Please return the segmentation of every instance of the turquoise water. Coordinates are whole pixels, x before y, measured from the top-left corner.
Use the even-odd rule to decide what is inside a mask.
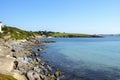
[[[51,66],[59,68],[60,70],[64,72],[65,77],[63,78],[66,80],[120,80],[120,37],[106,37],[104,38],[51,38],[48,40],[53,40],[57,42],[55,43],[50,43],[45,45],[49,48],[46,48],[43,52],[42,56],[45,60],[49,61],[49,63]]]

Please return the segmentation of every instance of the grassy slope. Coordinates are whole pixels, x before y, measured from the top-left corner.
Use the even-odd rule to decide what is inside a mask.
[[[0,75],[0,80],[18,80],[13,77],[9,75],[1,74]]]
[[[3,36],[6,35],[10,35],[12,39],[26,39],[30,36],[35,35],[31,32],[25,31],[17,28],[8,26],[5,26],[1,29],[5,32],[3,32]],[[2,35],[1,34],[1,36],[2,36]]]
[[[6,26],[5,26],[1,29],[4,31],[2,35],[0,33],[0,37],[4,36],[5,35],[10,35],[11,37],[11,39],[26,39],[30,37],[31,36],[40,35],[44,35],[48,37],[50,36],[55,37],[102,37],[100,36],[94,35],[84,34],[70,33],[66,33],[52,32],[43,31],[35,32],[31,32],[25,31],[14,27]]]

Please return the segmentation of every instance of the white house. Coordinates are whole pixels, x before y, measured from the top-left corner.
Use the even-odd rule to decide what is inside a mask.
[[[0,22],[0,32],[2,32],[2,27],[3,25],[1,21]]]

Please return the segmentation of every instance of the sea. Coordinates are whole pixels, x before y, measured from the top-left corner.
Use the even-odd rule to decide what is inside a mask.
[[[58,69],[63,72],[61,73],[64,74],[63,79],[64,80],[120,80],[120,36],[106,36],[102,38],[45,38],[41,40],[46,40],[55,41],[55,43],[46,43],[46,49],[43,51],[42,52],[41,57],[48,62],[48,64],[54,68]]]

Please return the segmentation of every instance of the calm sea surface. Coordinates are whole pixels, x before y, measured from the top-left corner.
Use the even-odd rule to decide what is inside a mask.
[[[47,48],[43,51],[42,57],[46,60],[50,62],[47,63],[49,64],[53,67],[57,67],[58,68],[62,71],[63,71],[65,76],[65,80],[120,80],[120,37],[107,37],[103,38],[51,38],[47,40],[52,40],[57,42],[55,43],[50,43],[46,44]]]

